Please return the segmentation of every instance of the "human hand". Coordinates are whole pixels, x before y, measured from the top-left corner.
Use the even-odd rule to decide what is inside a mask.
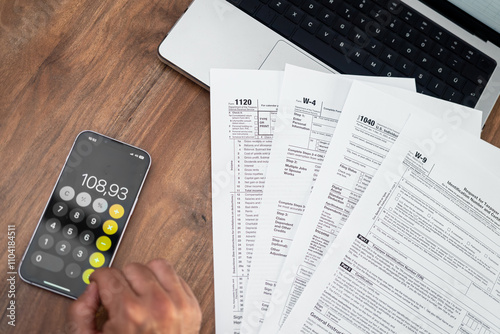
[[[148,333],[162,334],[167,333],[191,334],[199,332],[201,324],[201,311],[196,298],[185,281],[176,274],[172,266],[166,260],[158,259],[150,262],[146,265],[134,263],[126,265],[122,271],[114,268],[99,268],[90,277],[91,282],[84,293],[72,304],[69,310],[69,318],[78,334],[91,334],[100,333],[96,328],[95,315],[101,303],[107,311],[108,319],[102,327],[102,334],[115,333],[125,334]]]

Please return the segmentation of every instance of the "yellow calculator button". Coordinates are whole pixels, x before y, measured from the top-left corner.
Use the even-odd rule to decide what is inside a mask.
[[[102,236],[98,238],[96,242],[96,247],[101,251],[107,251],[111,246],[111,239],[106,236]]]
[[[109,213],[112,218],[117,219],[121,218],[124,214],[124,208],[119,204],[115,204],[111,206],[109,210]]]
[[[116,222],[112,220],[107,220],[103,225],[103,230],[106,234],[111,235],[116,233],[118,228],[118,226]]]
[[[87,284],[90,284],[89,278],[90,276],[94,271],[94,269],[89,269],[85,270],[82,276],[83,281]]]
[[[105,259],[103,255],[104,254],[98,253],[100,252],[96,252],[92,254],[89,259],[89,262],[93,267],[97,268],[101,267],[104,263]]]

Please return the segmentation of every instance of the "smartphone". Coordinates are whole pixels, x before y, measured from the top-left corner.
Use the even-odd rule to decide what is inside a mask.
[[[105,136],[92,131],[83,131],[76,138],[24,255],[19,268],[20,277],[26,282],[62,295],[75,299],[82,294],[89,283],[89,276],[97,268],[111,265],[130,217],[133,211],[150,166],[151,158],[146,151]]]

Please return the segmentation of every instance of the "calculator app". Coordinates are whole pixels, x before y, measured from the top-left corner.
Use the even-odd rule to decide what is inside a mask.
[[[111,262],[137,198],[150,165],[150,157],[145,151],[89,131],[85,131],[78,136],[75,142],[51,197],[35,231],[29,247],[24,256],[20,271],[22,278],[30,282],[68,296],[76,298],[84,291],[94,270],[103,266],[109,266]]]

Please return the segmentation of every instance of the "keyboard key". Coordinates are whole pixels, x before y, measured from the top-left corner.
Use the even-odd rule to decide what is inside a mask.
[[[353,28],[355,29],[352,29],[348,36],[350,40],[354,42],[355,45],[363,47],[368,43],[370,39],[369,38],[366,33],[361,30],[357,27]]]
[[[332,46],[340,52],[344,53],[342,54],[347,54],[353,47],[352,43],[348,40],[345,38],[341,36],[337,36],[332,43]]]
[[[463,94],[449,87],[447,87],[445,92],[442,98],[451,102],[457,103],[461,102],[463,98]]]
[[[434,27],[434,24],[430,21],[425,18],[423,18],[421,17],[414,25],[417,30],[426,35],[428,35]]]
[[[364,64],[364,67],[371,71],[373,74],[377,75],[381,72],[383,65],[382,61],[370,55],[367,59]]]
[[[404,10],[404,6],[403,6],[401,1],[399,0],[395,0],[397,1],[388,1],[388,3],[386,6],[386,7],[389,11],[390,12],[394,14],[402,12]]]
[[[381,56],[380,56],[383,61],[392,66],[395,66],[395,64],[398,58],[398,54],[394,51],[390,49],[387,48],[382,51]]]
[[[411,61],[405,58],[401,57],[396,63],[396,69],[401,72],[407,76],[410,76],[413,71],[414,67],[414,66]]]
[[[422,53],[421,52],[415,60],[416,64],[422,67],[427,70],[431,70],[430,69],[434,63],[432,59],[429,55]]]
[[[278,16],[274,22],[273,21],[272,27],[276,29],[277,32],[286,37],[289,38],[292,34],[296,27],[296,25],[287,19],[281,16]]]
[[[477,64],[476,63],[479,57],[479,55],[478,51],[470,47],[466,47],[462,52],[462,57],[468,61],[473,64]]]
[[[399,32],[403,26],[403,22],[399,19],[397,18],[393,18],[389,23],[387,26],[388,28],[394,32]]]
[[[464,44],[457,38],[453,36],[447,41],[446,46],[452,51],[457,54],[461,54],[462,51],[464,47]]]
[[[372,39],[368,42],[366,48],[373,56],[379,57],[381,53],[384,48],[383,44],[376,40]]]
[[[327,44],[330,45],[332,42],[336,34],[334,31],[324,26],[321,26],[317,34],[317,37]]]
[[[335,10],[337,7],[342,1],[338,0],[322,0],[322,4],[324,5],[331,10],[335,11]]]
[[[439,63],[435,63],[431,68],[430,70],[431,74],[443,80],[445,80],[450,72],[450,70],[446,67],[443,65]]]
[[[456,89],[460,91],[464,87],[467,80],[456,72],[453,72],[449,74],[446,80],[446,84],[447,83]]]
[[[334,24],[333,27],[335,30],[344,36],[347,36],[350,30],[351,30],[352,24],[348,23],[348,22],[341,18],[338,18]]]
[[[309,16],[306,16],[306,17],[302,23],[301,26],[303,28],[308,32],[312,34],[315,34],[318,29],[320,25],[319,21]]]
[[[412,10],[409,9],[405,9],[401,11],[400,15],[399,15],[402,20],[411,25],[412,25],[417,22],[418,19],[420,19],[420,17],[417,13]]]
[[[413,75],[417,83],[423,86],[426,86],[432,76],[429,73],[429,72],[419,67],[417,67],[414,72]]]
[[[354,0],[352,3],[353,7],[358,10],[366,14],[370,12],[370,11],[373,7],[373,4],[368,0]]]
[[[301,7],[301,9],[312,16],[316,16],[320,8],[319,4],[316,1],[312,0],[306,0]]]
[[[416,87],[416,91],[419,93],[427,95],[433,97],[437,97],[437,95],[429,90],[427,87],[417,84]]]
[[[372,21],[371,21],[366,25],[366,29],[365,29],[369,36],[373,37],[380,40],[383,39],[387,32],[387,30],[382,28],[381,25],[376,22]]]
[[[358,14],[354,19],[352,22],[353,24],[362,30],[365,30],[367,25],[369,21],[368,17],[362,14]]]
[[[300,10],[297,8],[292,6],[287,11],[286,10],[285,17],[294,23],[297,24],[299,23],[305,14]]]
[[[431,38],[440,43],[443,45],[446,43],[450,35],[449,34],[449,33],[444,30],[440,27],[435,26],[437,27],[432,28],[430,35]]]
[[[463,89],[462,88],[462,93],[466,96],[474,97],[476,98],[480,96],[484,88],[483,86],[479,86],[474,84],[470,81],[467,81]]]
[[[348,57],[353,60],[357,63],[361,65],[363,64],[365,60],[368,56],[368,53],[361,49],[357,48],[353,49],[354,50],[348,54]]]
[[[462,74],[468,79],[472,81],[475,84],[479,86],[485,86],[486,84],[487,79],[487,75],[483,72],[473,66],[469,64],[465,64]]]
[[[442,62],[445,62],[448,57],[449,53],[444,47],[437,45],[436,45],[431,52],[432,57],[433,56]]]
[[[404,26],[400,31],[399,33],[403,38],[412,43],[416,40],[418,36],[418,32],[413,28],[409,26]]]
[[[351,21],[358,13],[354,8],[346,4],[343,3],[339,5],[336,11],[339,15],[348,21]]]
[[[320,12],[318,16],[317,15],[318,20],[319,20],[328,26],[332,26],[335,19],[335,14],[331,12],[331,11],[325,8],[322,8]]]
[[[381,71],[380,74],[380,76],[393,77],[403,77],[403,75],[399,72],[397,71],[393,68],[389,66],[385,65]]]
[[[480,55],[477,64],[478,68],[482,70],[487,73],[492,73],[495,68],[497,65],[495,61],[483,55]]]
[[[446,88],[444,83],[436,78],[434,77],[432,77],[429,84],[427,86],[430,91],[434,93],[439,97],[440,97],[443,95],[445,88]]]
[[[278,0],[271,0],[269,4],[269,7],[281,14],[283,14],[288,6],[288,4],[286,1]]]
[[[404,43],[400,49],[402,55],[407,58],[413,61],[414,60],[416,59],[418,52],[417,48],[411,44],[408,43]]]
[[[448,58],[448,60],[446,63],[446,65],[450,67],[453,70],[459,72],[462,70],[465,64],[465,62],[462,58],[457,55],[452,53]]]
[[[434,42],[429,38],[423,35],[421,35],[417,37],[415,44],[421,49],[428,53],[431,52],[432,49],[434,45]]]

